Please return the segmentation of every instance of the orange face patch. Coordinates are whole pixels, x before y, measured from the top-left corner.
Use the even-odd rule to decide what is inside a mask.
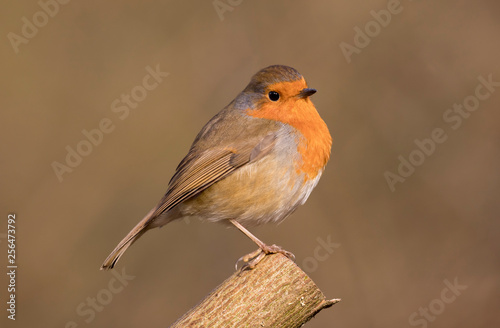
[[[248,115],[256,117],[274,120],[290,125],[297,129],[302,135],[299,139],[298,151],[302,157],[302,163],[298,164],[297,169],[298,173],[302,172],[306,173],[306,179],[314,179],[322,168],[325,166],[329,159],[332,141],[331,136],[325,123],[321,118],[312,102],[308,97],[302,98],[298,96],[301,90],[308,87],[304,79],[291,82],[282,82],[271,85],[266,89],[266,94],[270,91],[276,91],[281,95],[277,102],[269,100],[261,102],[255,110],[247,110]]]

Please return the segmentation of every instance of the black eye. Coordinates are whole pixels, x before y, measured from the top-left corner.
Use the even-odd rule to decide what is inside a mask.
[[[280,96],[278,92],[272,91],[271,90],[268,94],[270,100],[272,101],[276,101],[278,100]]]

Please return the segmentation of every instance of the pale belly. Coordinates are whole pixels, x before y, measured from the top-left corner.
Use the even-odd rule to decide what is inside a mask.
[[[216,183],[192,199],[188,200],[177,206],[180,216],[196,216],[203,220],[207,220],[213,222],[234,219],[244,225],[249,226],[263,224],[269,222],[281,222],[299,206],[305,202],[321,176],[321,172],[313,180],[306,180],[304,174],[298,174],[294,165],[290,162],[284,165],[277,165],[282,162],[270,157],[266,157],[260,161],[246,165],[224,179]]]

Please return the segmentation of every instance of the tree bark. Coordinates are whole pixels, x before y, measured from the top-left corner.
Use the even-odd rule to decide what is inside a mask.
[[[237,271],[213,291],[203,300],[174,323],[170,328],[185,327],[208,327],[212,328],[221,327],[284,327],[289,328],[302,326],[324,308],[328,308],[341,300],[339,299],[326,300],[323,294],[309,277],[291,260],[281,254],[266,255],[252,270]]]

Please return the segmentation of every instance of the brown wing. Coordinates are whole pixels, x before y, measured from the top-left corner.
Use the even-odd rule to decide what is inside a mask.
[[[259,159],[268,153],[274,145],[276,138],[275,134],[269,134],[256,144],[248,144],[238,147],[238,149],[226,148],[219,148],[207,150],[196,156],[193,150],[182,160],[177,169],[169,184],[169,188],[152,215],[152,219],[156,217],[180,203],[196,195],[218,181],[224,178],[242,166]]]

